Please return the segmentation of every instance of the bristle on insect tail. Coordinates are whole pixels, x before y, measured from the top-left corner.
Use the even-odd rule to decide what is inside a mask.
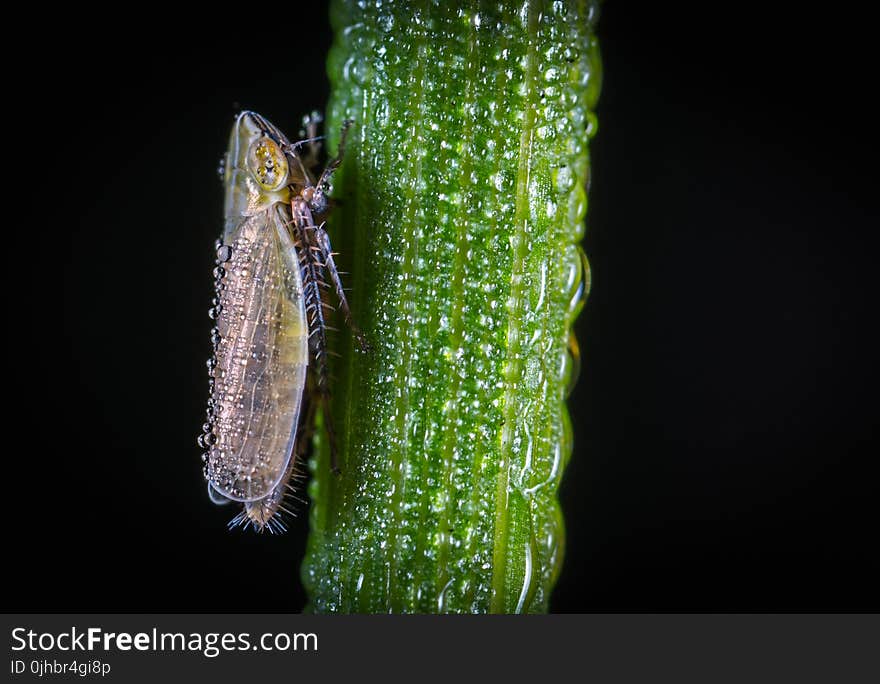
[[[245,530],[249,529],[257,533],[281,534],[287,532],[289,521],[298,516],[298,507],[307,505],[307,501],[299,495],[299,490],[290,482],[302,483],[308,477],[297,462],[291,467],[288,475],[283,485],[282,493],[278,496],[274,493],[262,501],[244,505],[242,509],[226,524],[229,530],[240,529]]]

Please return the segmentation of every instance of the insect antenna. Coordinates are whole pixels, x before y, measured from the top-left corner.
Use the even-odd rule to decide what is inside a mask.
[[[319,141],[324,140],[327,136],[322,135],[316,136],[299,140],[297,142],[288,144],[284,149],[286,151],[295,152],[301,147],[307,144],[310,144]]]
[[[310,144],[325,139],[324,135],[304,139],[288,145],[282,149],[295,159],[301,170],[306,187],[311,186],[311,177],[307,170],[306,165],[303,161],[300,154],[298,153],[298,149],[307,144]]]

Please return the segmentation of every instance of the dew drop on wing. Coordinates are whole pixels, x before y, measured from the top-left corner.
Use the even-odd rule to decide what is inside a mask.
[[[228,245],[221,245],[217,250],[217,259],[219,263],[223,263],[227,262],[231,259],[232,253],[232,247]]]

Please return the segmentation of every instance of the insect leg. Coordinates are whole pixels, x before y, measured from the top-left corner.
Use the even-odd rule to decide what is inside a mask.
[[[312,382],[310,402],[316,403],[320,402],[331,456],[331,467],[335,473],[339,473],[337,446],[330,410],[330,381],[327,360],[328,353],[326,332],[329,328],[326,323],[324,308],[328,306],[324,300],[323,291],[325,284],[323,277],[323,264],[320,260],[321,252],[320,246],[316,244],[316,229],[311,212],[304,201],[294,200],[292,210],[293,222],[292,226],[302,277],[305,307],[309,329],[309,346],[315,363],[312,367]]]
[[[317,378],[312,374],[307,388],[305,401],[306,407],[306,413],[297,436],[295,448],[295,457],[298,462],[305,462],[308,450],[317,428],[316,421],[318,404],[322,403],[322,410],[325,415],[324,422],[328,423],[327,412],[329,408],[317,387]],[[328,429],[328,440],[331,451],[331,466],[334,472],[339,472],[338,466],[335,461],[336,447],[335,434],[332,430],[332,422]]]
[[[318,126],[323,120],[322,115],[317,111],[313,111],[312,113],[303,117],[303,137],[309,140],[306,153],[303,158],[303,163],[305,167],[312,171],[317,167],[319,159],[321,147],[320,141],[323,140],[323,136],[318,137]]]
[[[339,303],[345,322],[351,329],[360,350],[365,352],[369,350],[369,345],[364,335],[354,321],[337,267],[335,263],[328,233],[326,231],[323,224],[315,227],[315,238],[320,251],[323,263],[333,283]]]
[[[327,435],[330,454],[331,466],[331,470],[335,475],[339,475],[341,471],[338,460],[338,448],[329,405],[330,396],[329,391],[319,391],[319,398],[321,402],[324,427]]]
[[[351,120],[347,120],[343,123],[340,141],[338,148],[337,154],[327,165],[321,175],[316,185],[324,191],[329,184],[329,180],[332,175],[340,165],[344,156],[346,139],[349,131],[354,122]]]
[[[308,449],[315,432],[315,423],[317,403],[312,397],[313,391],[310,386],[305,398],[306,412],[298,432],[294,449],[294,457],[301,462],[305,460]]]
[[[313,381],[310,385],[310,394],[309,399],[310,409],[320,404],[330,453],[331,469],[336,474],[340,473],[337,444],[330,406],[331,399],[329,370],[327,360],[328,353],[326,335],[327,326],[324,316],[324,306],[322,286],[324,281],[319,274],[320,267],[313,262],[312,267],[304,268],[303,285],[315,293],[307,298],[307,312],[309,317],[310,337],[310,346],[315,363],[313,367]],[[312,255],[306,259],[315,259]]]

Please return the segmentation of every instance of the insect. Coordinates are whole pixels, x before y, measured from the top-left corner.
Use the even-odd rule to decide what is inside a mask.
[[[330,395],[327,359],[327,311],[331,309],[324,292],[333,284],[340,308],[362,350],[367,346],[351,315],[323,221],[329,209],[330,178],[340,164],[350,121],[345,124],[338,152],[316,180],[313,171],[317,158],[317,115],[305,120],[310,136],[291,144],[280,130],[258,114],[244,110],[235,121],[224,160],[225,222],[222,238],[217,241],[217,264],[214,272],[216,294],[209,314],[216,323],[212,331],[213,356],[208,361],[210,394],[207,421],[199,438],[209,494],[214,503],[240,502],[244,507],[228,525],[278,532],[286,529],[279,512],[288,512],[284,498],[294,490],[290,481],[298,477],[297,469],[318,405],[323,406],[333,471],[339,472],[335,439],[327,408]]]

